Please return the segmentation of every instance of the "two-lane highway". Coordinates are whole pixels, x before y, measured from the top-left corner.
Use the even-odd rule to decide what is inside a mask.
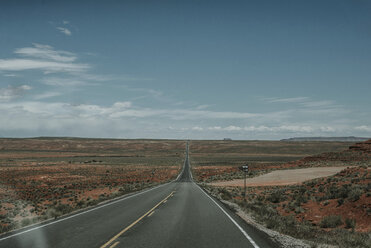
[[[122,247],[244,247],[276,247],[265,235],[245,223],[231,212],[204,192],[192,179],[188,155],[188,145],[187,143],[185,161],[182,171],[176,180],[170,183],[123,198],[98,207],[45,224],[26,229],[0,237],[0,247],[17,247],[24,248],[35,247],[39,248],[50,247],[64,248],[87,247],[117,248]]]

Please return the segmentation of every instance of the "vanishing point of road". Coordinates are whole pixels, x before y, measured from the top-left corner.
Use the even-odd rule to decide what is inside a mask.
[[[221,248],[244,247],[261,248],[278,247],[264,233],[247,224],[222,204],[207,194],[193,181],[190,169],[187,143],[185,160],[183,168],[177,179],[169,183],[123,197],[105,204],[52,221],[26,228],[0,236],[0,248],[44,248],[49,247],[56,248],[95,247],[99,248],[142,247],[164,248],[169,247],[173,248],[204,247]]]

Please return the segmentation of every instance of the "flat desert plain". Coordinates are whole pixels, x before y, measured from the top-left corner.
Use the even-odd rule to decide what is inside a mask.
[[[190,159],[193,173],[195,178],[201,182],[228,181],[236,179],[242,179],[245,175],[237,168],[248,163],[249,165],[249,172],[248,177],[254,177],[274,170],[288,168],[300,168],[301,164],[296,163],[301,159],[323,153],[339,152],[349,148],[354,143],[340,142],[316,142],[318,141],[302,142],[270,141],[213,141],[190,141]],[[329,166],[347,166],[343,164],[331,163],[326,164],[321,162],[317,164],[305,164],[304,167]]]

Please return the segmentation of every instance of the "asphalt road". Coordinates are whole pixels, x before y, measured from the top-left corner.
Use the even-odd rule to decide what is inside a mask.
[[[56,248],[93,247],[109,248],[130,247],[214,247],[259,247],[264,248],[277,246],[270,241],[265,234],[248,225],[220,203],[208,195],[193,182],[188,159],[188,147],[187,145],[185,163],[182,171],[175,181],[135,194],[117,200],[106,204],[99,205],[95,208],[40,225],[30,227],[0,237],[0,247],[9,248],[15,247],[24,248],[35,247],[39,248],[50,247]]]

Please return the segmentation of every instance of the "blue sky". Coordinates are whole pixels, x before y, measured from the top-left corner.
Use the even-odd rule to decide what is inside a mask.
[[[64,136],[130,138],[165,138],[220,139],[226,137],[237,139],[278,139],[297,136],[360,136],[371,137],[371,1],[349,1],[143,1],[0,1],[0,137]]]

